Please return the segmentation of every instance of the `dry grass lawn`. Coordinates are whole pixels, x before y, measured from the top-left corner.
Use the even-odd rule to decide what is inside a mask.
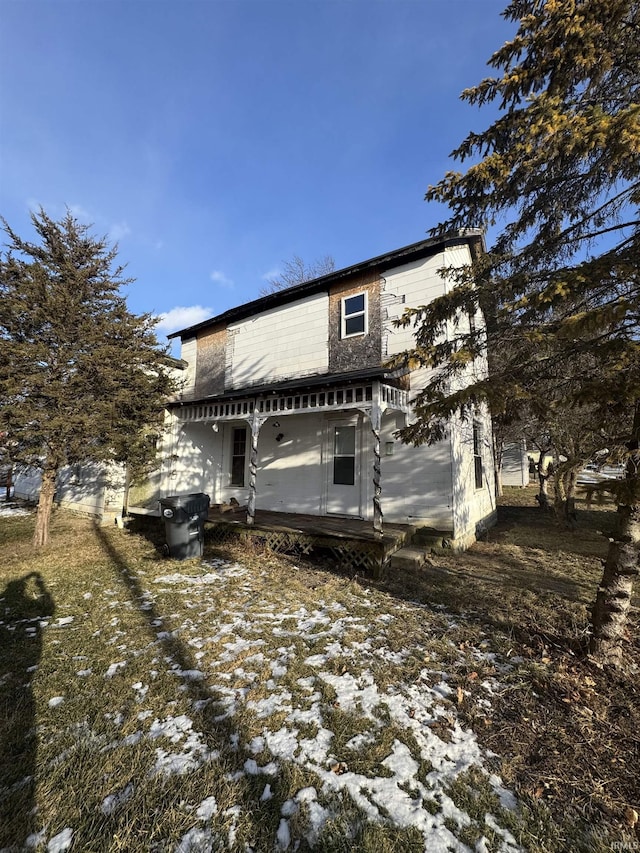
[[[640,811],[640,642],[637,606],[625,642],[628,670],[618,674],[599,670],[584,655],[588,618],[615,515],[611,508],[581,509],[578,531],[568,534],[533,506],[533,490],[511,490],[504,498],[498,526],[466,554],[434,554],[425,569],[374,580],[344,575],[335,567],[238,548],[208,549],[203,561],[168,562],[159,554],[160,529],[137,533],[96,527],[90,520],[56,512],[51,545],[36,554],[29,548],[32,515],[0,517],[0,850],[95,851],[371,851],[604,851],[640,843],[634,811]]]

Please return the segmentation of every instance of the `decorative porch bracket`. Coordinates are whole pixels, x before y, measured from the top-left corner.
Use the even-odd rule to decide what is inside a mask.
[[[245,418],[251,429],[251,446],[249,464],[249,493],[247,505],[247,516],[246,523],[250,526],[254,524],[255,520],[256,496],[257,465],[258,461],[258,443],[259,433],[262,426],[268,418],[259,415],[256,407],[251,418]]]

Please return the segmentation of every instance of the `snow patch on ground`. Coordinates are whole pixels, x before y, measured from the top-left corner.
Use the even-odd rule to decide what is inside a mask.
[[[18,517],[31,515],[32,511],[18,504],[11,501],[7,502],[4,496],[0,502],[0,517]]]
[[[47,845],[47,853],[63,853],[71,847],[73,836],[73,830],[68,827],[64,829],[50,840]]]

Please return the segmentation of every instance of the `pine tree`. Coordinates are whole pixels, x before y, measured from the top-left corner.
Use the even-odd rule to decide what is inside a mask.
[[[489,65],[501,73],[462,93],[463,100],[478,106],[495,103],[500,115],[483,133],[471,133],[451,156],[460,162],[475,160],[464,173],[450,172],[426,193],[426,200],[447,203],[451,215],[432,232],[442,234],[474,226],[499,228],[494,245],[467,270],[442,272],[452,283],[447,295],[406,315],[403,322],[416,324],[416,347],[405,360],[434,368],[431,381],[417,400],[418,421],[403,432],[404,439],[418,443],[439,438],[452,412],[467,413],[480,400],[487,400],[495,413],[531,408],[544,418],[545,397],[553,399],[557,411],[587,412],[592,432],[616,417],[620,426],[631,423],[640,392],[640,65],[640,4],[635,0],[514,0],[502,15],[517,26],[517,34],[491,57]],[[627,440],[630,464],[624,491],[623,524],[594,608],[592,651],[606,661],[620,661],[620,644],[638,565],[640,514],[635,460],[640,424],[637,418]],[[501,353],[489,375],[475,368],[486,348]],[[482,308],[488,324],[463,324],[459,319]],[[587,358],[595,367],[581,369]]]
[[[116,261],[116,249],[91,235],[89,227],[78,222],[69,212],[57,223],[42,210],[30,217],[39,239],[35,244],[20,238],[3,219],[8,249],[0,257],[0,430],[10,440],[12,461],[41,470],[42,480],[33,542],[36,547],[47,543],[57,473],[66,465],[91,462],[139,462],[151,449],[145,436],[162,422],[164,401],[172,386],[166,353],[157,346],[152,315],[136,316],[129,312],[119,289],[130,282]]]

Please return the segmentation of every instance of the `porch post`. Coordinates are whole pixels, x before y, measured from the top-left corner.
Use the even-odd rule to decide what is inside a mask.
[[[373,503],[373,525],[375,534],[382,536],[383,530],[383,515],[381,507],[381,496],[382,492],[381,479],[380,431],[381,427],[381,407],[378,401],[374,401],[372,406],[370,415],[373,440],[374,461],[373,464],[373,482],[374,486]]]
[[[246,521],[247,525],[253,525],[255,520],[256,488],[258,453],[258,439],[260,430],[267,418],[258,416],[257,406],[254,410],[251,420],[247,419],[251,427],[251,446],[249,464],[249,493],[247,507],[247,517]]]

